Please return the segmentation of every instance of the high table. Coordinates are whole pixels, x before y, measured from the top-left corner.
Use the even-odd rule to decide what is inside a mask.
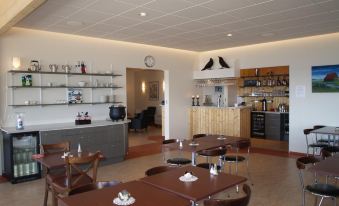
[[[246,181],[247,179],[244,177],[226,174],[227,173],[220,173],[217,175],[211,175],[209,170],[203,168],[191,166],[185,166],[176,169],[161,173],[156,175],[145,177],[139,180],[158,188],[175,194],[191,201],[193,206],[195,202],[205,199],[210,196],[229,188]],[[193,182],[183,182],[179,180],[179,177],[183,176],[186,171],[191,172],[195,176],[199,178]]]
[[[337,154],[322,161],[321,161],[308,169],[308,171],[315,172],[316,172],[317,175],[323,175],[330,176],[339,177],[339,155]]]
[[[328,140],[331,141],[331,138],[329,137],[333,136],[333,142],[334,144],[336,140],[335,139],[336,136],[339,136],[339,127],[327,126],[324,127],[310,131],[312,132],[309,133],[320,134],[328,135]]]
[[[99,190],[94,190],[76,195],[63,198],[58,200],[58,205],[61,206],[111,206],[116,204],[113,204],[113,199],[117,197],[119,192],[123,190],[127,190],[136,201],[131,205],[136,206],[190,206],[190,201],[184,198],[178,196],[172,193],[162,190],[140,181],[132,181],[130,182],[124,183],[117,185],[113,187],[104,188]]]
[[[208,136],[195,139],[194,142],[193,142],[189,140],[181,140],[175,143],[172,143],[163,145],[164,150],[165,149],[175,149],[177,150],[191,152],[192,154],[192,165],[195,166],[196,164],[196,152],[207,149],[217,148],[218,147],[236,144],[238,142],[244,140],[248,140],[248,138],[234,137],[230,136],[218,135],[208,135]],[[180,148],[180,141],[182,145]],[[191,144],[194,143],[196,144]]]

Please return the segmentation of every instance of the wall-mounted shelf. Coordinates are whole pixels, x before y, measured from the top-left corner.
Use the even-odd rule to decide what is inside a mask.
[[[45,74],[62,75],[82,75],[87,76],[114,76],[112,77],[118,76],[122,76],[121,74],[105,73],[81,73],[67,72],[69,73],[63,72],[58,72],[40,71],[38,72],[34,71],[16,70],[10,70],[7,72],[12,73],[22,73],[39,74]]]
[[[34,71],[16,70],[8,70],[9,77],[7,83],[10,90],[10,94],[8,106],[18,107],[33,106],[69,105],[93,104],[116,104],[123,103],[114,101],[113,90],[122,88],[124,87],[113,85],[113,78],[123,76],[120,74],[115,74],[112,72],[108,73],[84,73],[68,72],[70,73],[62,72],[40,71],[38,72]],[[69,103],[68,96],[69,89],[77,89],[82,90],[82,98],[83,103]],[[20,74],[25,75],[32,75],[33,82],[33,86],[22,86],[21,83]],[[105,102],[99,98],[104,95],[111,96],[113,101]],[[76,83],[86,80],[87,86],[80,86]],[[26,101],[32,101],[38,104],[25,104]],[[52,89],[64,89],[64,91],[60,90],[49,90]],[[61,101],[67,103],[57,103]],[[54,76],[49,76],[52,75],[57,75],[60,77]],[[97,77],[99,78],[92,78]]]

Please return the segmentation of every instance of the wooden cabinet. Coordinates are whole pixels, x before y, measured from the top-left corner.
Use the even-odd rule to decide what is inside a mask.
[[[81,128],[67,129],[60,130],[41,131],[41,144],[49,144],[56,143],[64,141],[71,141],[71,150],[76,150],[79,143],[81,144],[82,150],[87,151],[101,151],[105,157],[106,162],[114,162],[123,160],[127,151],[128,146],[127,131],[128,124],[119,124],[115,125]]]
[[[240,78],[238,78],[238,96],[242,97],[246,103],[248,105],[252,106],[254,110],[262,110],[261,104],[262,98],[268,100],[268,111],[277,109],[279,104],[284,104],[288,105],[289,101],[289,66],[279,66],[277,67],[268,67],[260,68],[240,69]]]
[[[250,138],[250,118],[251,108],[247,107],[227,107],[223,108],[211,107],[192,107],[189,112],[190,126],[190,135],[201,133],[212,134],[217,134],[230,136],[243,137]]]

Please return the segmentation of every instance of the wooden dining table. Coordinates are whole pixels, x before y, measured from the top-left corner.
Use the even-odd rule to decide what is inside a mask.
[[[192,166],[196,166],[196,153],[199,151],[207,149],[211,149],[221,147],[221,146],[234,145],[238,142],[244,140],[248,140],[248,138],[237,137],[220,135],[207,135],[207,136],[195,139],[196,140],[180,140],[174,143],[166,144],[162,145],[163,149],[167,149],[191,152],[192,158]],[[181,143],[182,146],[180,146],[180,141]]]
[[[217,175],[210,174],[209,170],[203,168],[191,166],[184,166],[176,169],[140,179],[143,182],[158,188],[175,194],[186,199],[190,200],[193,206],[197,202],[217,193],[246,181],[247,179],[241,176],[232,175],[221,172]],[[178,179],[186,173],[184,172],[192,172],[192,174],[198,178],[196,181],[190,182],[183,182]]]
[[[168,192],[141,181],[132,181],[117,185],[113,187],[104,188],[99,190],[94,190],[86,192],[72,196],[65,197],[58,200],[58,205],[61,206],[110,206],[114,205],[113,200],[114,198],[118,197],[118,193],[123,190],[127,190],[135,200],[135,203],[131,204],[134,206],[189,206],[191,202],[187,199],[179,196],[174,193]]]
[[[331,176],[335,177],[339,177],[339,154],[337,154],[333,156],[325,159],[312,166],[307,170],[313,172],[314,172],[318,175]]]

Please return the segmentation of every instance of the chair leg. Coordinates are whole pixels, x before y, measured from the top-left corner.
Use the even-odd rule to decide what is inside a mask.
[[[45,186],[45,190],[44,199],[43,206],[47,206],[48,196],[49,190],[49,186],[47,182],[47,181],[46,179]]]
[[[305,190],[303,190],[302,195],[302,206],[305,206]]]
[[[324,198],[323,196],[320,201],[318,206],[321,206],[322,202]]]

